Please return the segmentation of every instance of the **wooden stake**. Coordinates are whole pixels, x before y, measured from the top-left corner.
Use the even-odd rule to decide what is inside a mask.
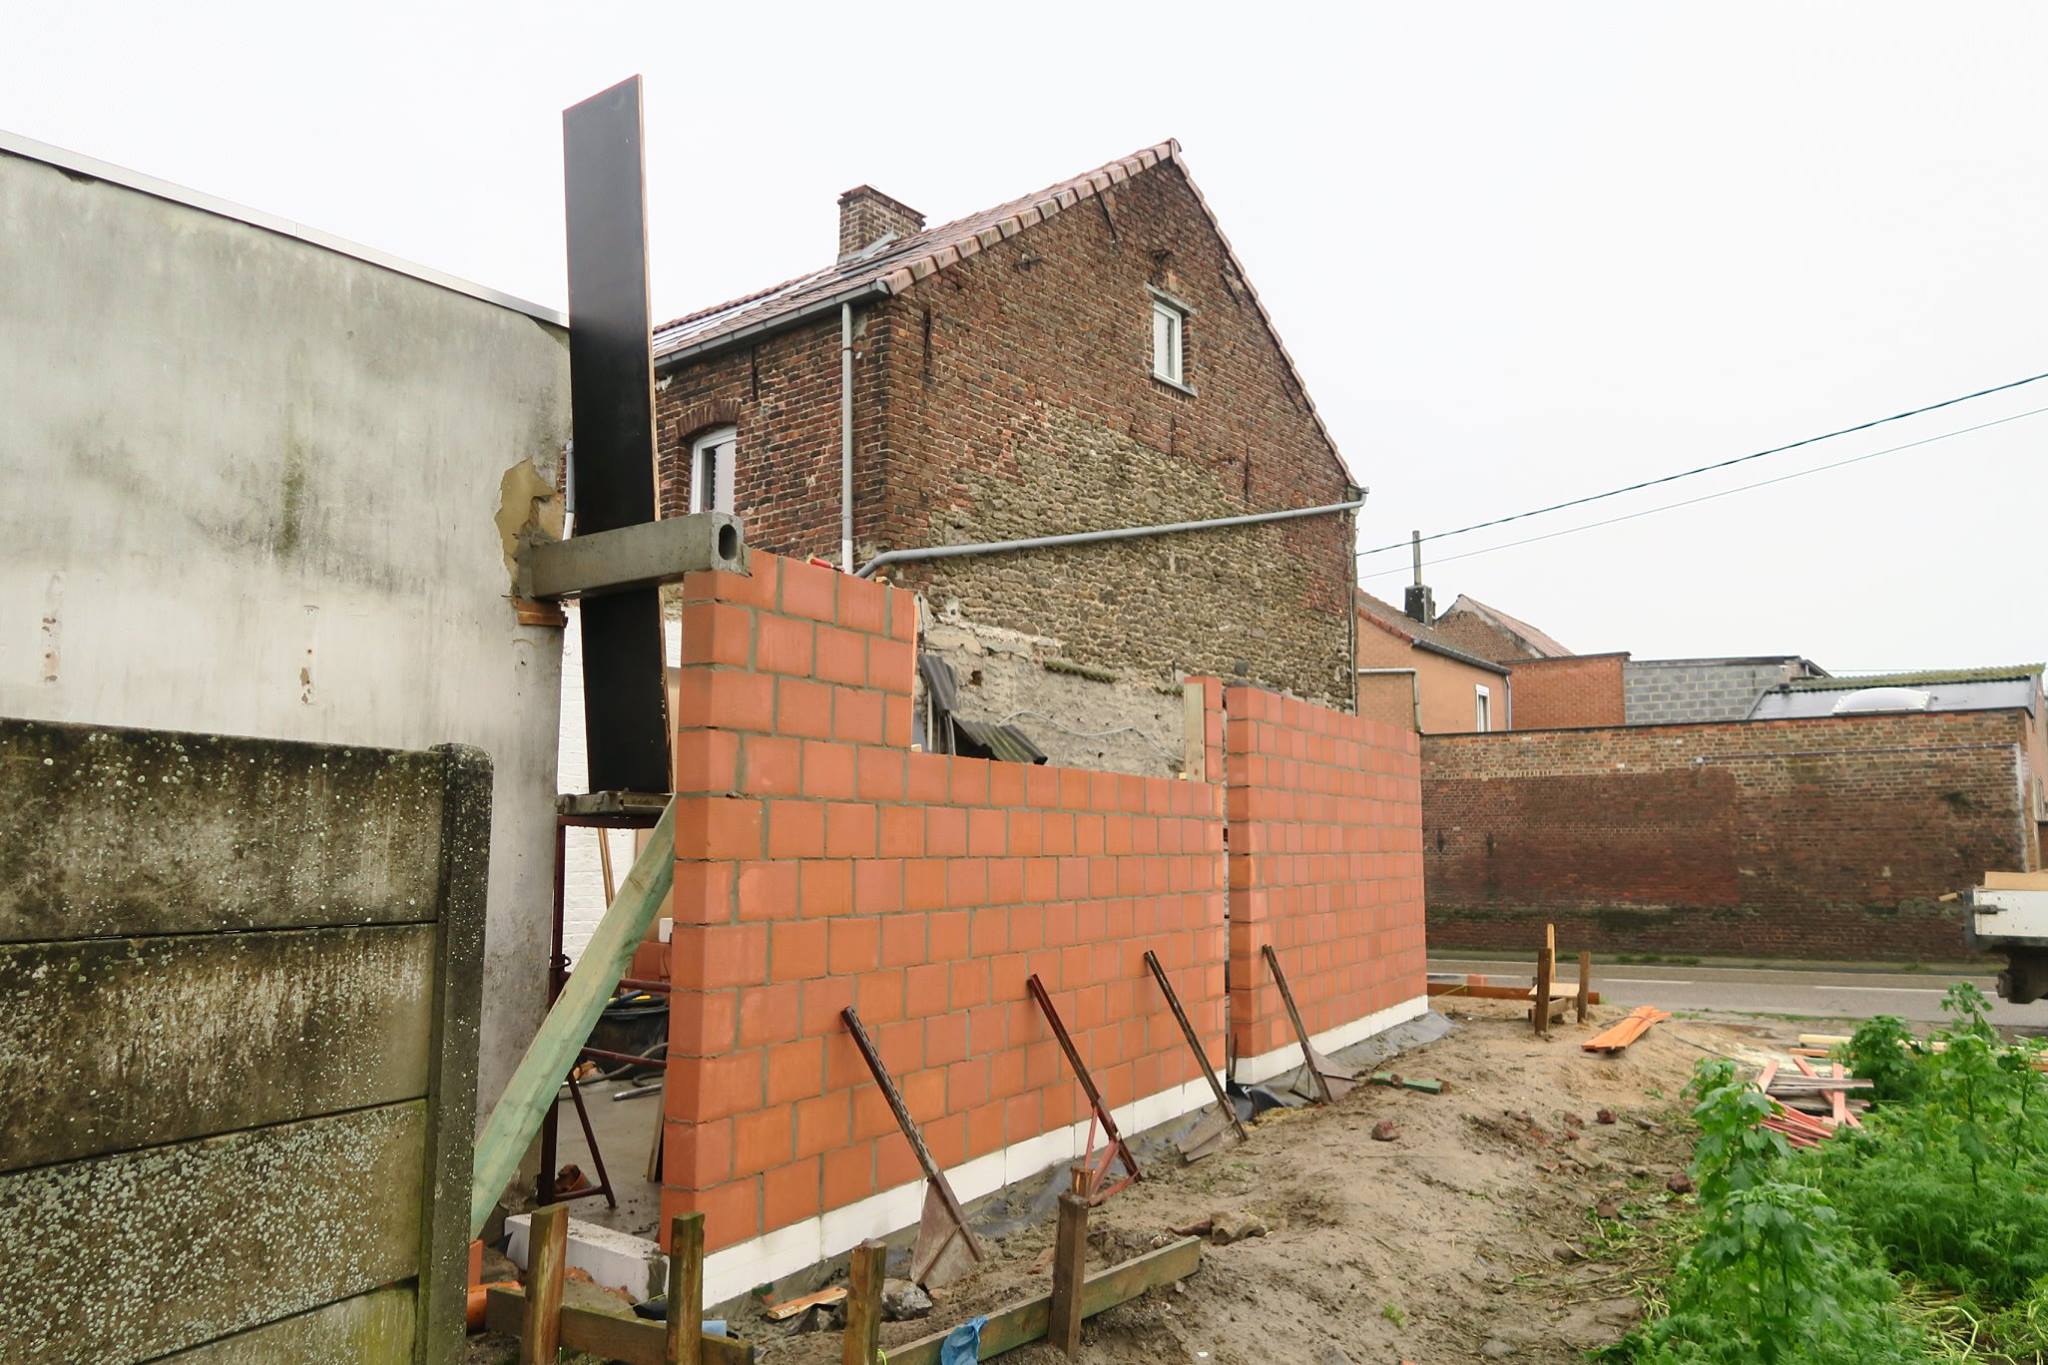
[[[567,1204],[553,1204],[533,1212],[529,1232],[529,1262],[525,1303],[525,1318],[520,1336],[520,1365],[554,1365],[560,1351],[561,1305],[566,1264]]]
[[[703,1273],[703,1215],[699,1213],[676,1214],[671,1220],[664,1365],[702,1365]]]
[[[882,1316],[881,1299],[885,1270],[886,1247],[880,1241],[868,1240],[856,1247],[850,1255],[848,1296],[846,1302],[846,1324],[842,1339],[842,1365],[875,1365]]]
[[[1076,1190],[1060,1195],[1052,1272],[1053,1278],[1047,1330],[1047,1341],[1071,1359],[1079,1353],[1084,1314],[1082,1296],[1086,1260],[1088,1203],[1085,1193]],[[1077,1169],[1074,1182],[1080,1187],[1086,1177]]]
[[[1554,949],[1546,946],[1538,954],[1532,1015],[1535,1035],[1547,1038],[1550,1015],[1550,1004],[1554,965]]]
[[[1591,975],[1590,952],[1582,950],[1579,954],[1579,970],[1578,991],[1576,1001],[1576,1022],[1583,1024],[1587,1019],[1588,1004],[1590,992]]]

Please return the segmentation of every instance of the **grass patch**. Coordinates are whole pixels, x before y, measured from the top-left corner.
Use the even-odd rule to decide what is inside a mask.
[[[1699,1134],[1692,1170],[1700,1194],[1690,1243],[1675,1257],[1661,1294],[1645,1294],[1651,1313],[1644,1326],[1601,1356],[1633,1365],[1756,1361],[1805,1365],[1926,1361],[2018,1362],[2048,1360],[2048,1082],[2035,1067],[2039,1044],[2006,1045],[1987,1021],[1988,1003],[1973,986],[1959,983],[1943,1002],[1951,1023],[1935,1035],[1942,1049],[1912,1039],[1901,1021],[1884,1016],[1864,1023],[1844,1052],[1880,1102],[1859,1129],[1800,1153],[1758,1123],[1772,1106],[1722,1059],[1701,1062],[1688,1089]]]

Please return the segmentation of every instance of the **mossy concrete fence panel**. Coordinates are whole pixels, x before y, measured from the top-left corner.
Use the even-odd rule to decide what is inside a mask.
[[[0,1355],[10,1362],[439,1362],[460,1359],[491,771],[474,748],[409,752],[0,719],[0,1210]]]

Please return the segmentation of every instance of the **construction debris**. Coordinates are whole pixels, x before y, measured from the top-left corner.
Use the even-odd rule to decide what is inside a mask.
[[[1386,1142],[1396,1140],[1401,1133],[1398,1125],[1393,1119],[1382,1119],[1375,1124],[1371,1132],[1371,1136],[1374,1140]]]
[[[813,1307],[839,1303],[845,1301],[848,1291],[845,1285],[839,1285],[768,1306],[764,1311],[766,1316],[773,1321],[784,1321]]]
[[[1671,1014],[1649,1006],[1638,1006],[1623,1020],[1581,1044],[1584,1050],[1603,1052],[1612,1055],[1621,1052],[1638,1039],[1653,1025],[1671,1018]]]
[[[1443,1093],[1446,1088],[1445,1082],[1436,1079],[1416,1077],[1405,1077],[1398,1073],[1376,1072],[1367,1077],[1369,1084],[1401,1088],[1434,1095]]]

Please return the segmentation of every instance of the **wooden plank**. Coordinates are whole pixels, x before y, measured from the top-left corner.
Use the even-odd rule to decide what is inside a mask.
[[[1526,986],[1488,983],[1474,984],[1454,982],[1428,982],[1426,988],[1428,996],[1463,996],[1479,999],[1495,999],[1527,1002],[1532,998],[1533,988]],[[1586,1003],[1594,1005],[1602,1003],[1601,993],[1596,990],[1588,994]]]
[[[882,1315],[881,1301],[887,1248],[880,1241],[868,1240],[853,1249],[849,1261],[849,1283],[846,1296],[846,1324],[842,1334],[841,1365],[872,1365],[876,1358]]]
[[[556,1203],[535,1210],[531,1216],[529,1239],[529,1260],[519,1354],[520,1365],[556,1365],[561,1347],[561,1311],[566,1265],[568,1213],[567,1205]]]
[[[487,1121],[476,1143],[470,1198],[470,1238],[478,1235],[504,1189],[510,1183],[570,1068],[669,893],[675,866],[674,802],[664,810],[614,902],[609,907]]]
[[[1183,685],[1183,773],[1190,781],[1207,781],[1206,758],[1206,694],[1203,688],[1193,682]]]
[[[2048,871],[2014,872],[1986,871],[1981,882],[1982,888],[1988,890],[2048,890]]]
[[[704,1218],[701,1211],[674,1215],[671,1219],[663,1365],[702,1365]]]
[[[1052,1271],[1053,1281],[1048,1308],[1047,1339],[1052,1346],[1071,1359],[1079,1353],[1083,1320],[1082,1291],[1086,1272],[1088,1203],[1085,1194],[1069,1192],[1059,1196]]]
[[[839,1285],[775,1303],[764,1309],[764,1316],[771,1321],[781,1322],[797,1316],[810,1308],[824,1304],[837,1304],[848,1299],[849,1290],[846,1285]]]
[[[250,928],[428,921],[433,916],[439,871],[443,763],[431,754],[0,719],[0,943]]]
[[[573,1305],[563,1305],[560,1315],[562,1345],[567,1349],[585,1352],[604,1360],[624,1361],[628,1365],[662,1365],[667,1332],[664,1323]],[[489,1331],[516,1336],[525,1315],[524,1294],[520,1288],[492,1286],[486,1298],[486,1324]],[[704,1333],[699,1344],[705,1365],[749,1365],[755,1358],[753,1345]]]
[[[8,1365],[150,1359],[414,1276],[417,1266],[426,1103],[411,1102],[0,1175],[0,1208],[33,1212],[11,1220],[0,1254],[0,1323],[6,1324]]]
[[[483,951],[488,890],[493,777],[491,761],[481,749],[450,744],[436,750],[444,764],[438,905],[435,928],[431,1020],[427,1049],[429,1109],[421,1178],[416,1359],[420,1365],[457,1365],[467,1359],[467,1309],[470,1241],[468,1197],[473,1164]]]
[[[1160,1249],[1087,1276],[1082,1289],[1082,1317],[1092,1317],[1139,1296],[1151,1289],[1186,1277],[1200,1267],[1202,1239],[1189,1236]],[[989,1314],[982,1330],[978,1359],[986,1360],[1045,1337],[1049,1323],[1050,1295],[1042,1295]],[[889,1365],[936,1365],[950,1328],[887,1350]]]
[[[161,1358],[158,1365],[318,1365],[413,1365],[415,1341],[415,1295],[411,1285],[378,1289]]]
[[[0,945],[0,1074],[9,1077],[0,1109],[0,1172],[420,1097],[427,1093],[435,934],[432,924],[203,934]]]

